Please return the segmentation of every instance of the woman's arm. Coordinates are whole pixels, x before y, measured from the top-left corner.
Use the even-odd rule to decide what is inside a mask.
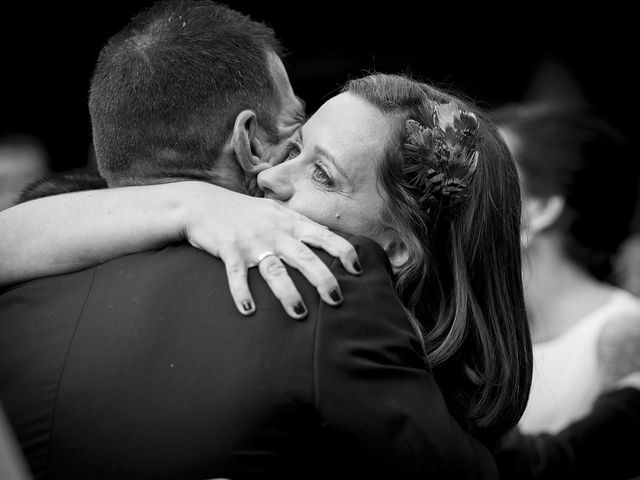
[[[336,280],[327,267],[303,242],[323,249],[341,260],[347,271],[358,274],[357,254],[349,242],[320,225],[269,200],[247,196],[202,182],[186,181],[173,183],[78,192],[48,197],[27,202],[0,212],[0,286],[44,276],[66,273],[95,265],[119,256],[160,247],[173,242],[187,240],[194,246],[221,258],[227,267],[232,295],[241,314],[252,314],[255,308],[246,280],[246,269],[255,265],[262,252],[270,251],[276,254],[261,262],[258,268],[291,317],[301,317],[294,310],[294,305],[302,300],[279,258],[301,271],[317,289],[324,300],[332,304],[339,303],[341,298]]]

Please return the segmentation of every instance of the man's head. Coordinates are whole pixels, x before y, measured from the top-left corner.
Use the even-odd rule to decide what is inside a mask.
[[[270,28],[211,0],[160,2],[139,14],[120,32],[110,39],[101,52],[92,80],[89,102],[97,162],[101,173],[111,186],[160,182],[176,178],[193,178],[205,180],[238,190],[244,186],[244,172],[254,173],[269,147],[289,135],[303,117],[303,106],[293,93],[280,58],[281,47]]]

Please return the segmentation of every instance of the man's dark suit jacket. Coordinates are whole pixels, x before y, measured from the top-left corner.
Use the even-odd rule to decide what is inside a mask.
[[[359,278],[345,272],[339,261],[321,254],[339,281],[345,300],[337,309],[322,302],[313,287],[295,271],[290,272],[309,309],[306,320],[290,319],[255,269],[250,270],[250,285],[257,304],[257,314],[244,318],[237,311],[229,292],[223,262],[185,244],[123,257],[77,273],[41,279],[9,287],[0,294],[0,392],[2,403],[36,477],[69,479],[144,478],[206,479],[216,477],[241,478],[495,478],[496,466],[488,451],[463,431],[448,413],[439,389],[425,367],[419,341],[393,292],[388,261],[380,246],[364,237],[353,238],[364,272]]]

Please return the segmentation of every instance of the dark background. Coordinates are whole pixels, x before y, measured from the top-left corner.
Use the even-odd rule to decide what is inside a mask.
[[[235,1],[225,3],[272,26],[290,52],[285,61],[296,93],[306,100],[310,113],[347,79],[369,70],[407,73],[461,91],[487,109],[526,98],[551,85],[561,98],[575,94],[576,84],[581,95],[632,140],[639,125],[636,96],[638,52],[635,40],[637,28],[628,7],[599,3],[570,10],[553,5],[514,3],[508,7],[428,2],[308,2],[288,3]],[[65,170],[86,164],[91,138],[87,102],[90,77],[101,46],[149,1],[99,2],[80,3],[28,2],[2,5],[0,34],[1,86],[0,136],[20,132],[32,134],[41,140],[49,152],[54,170]]]

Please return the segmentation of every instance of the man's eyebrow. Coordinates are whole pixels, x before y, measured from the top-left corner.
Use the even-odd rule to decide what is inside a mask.
[[[295,96],[295,97],[300,103],[302,107],[302,115],[305,120],[306,120],[307,115],[306,114],[306,102],[300,97],[296,95]]]
[[[303,117],[300,121],[300,124],[293,133],[282,133],[281,131],[277,138],[278,143],[285,141],[297,141],[302,144],[302,126],[306,123],[307,119]]]

